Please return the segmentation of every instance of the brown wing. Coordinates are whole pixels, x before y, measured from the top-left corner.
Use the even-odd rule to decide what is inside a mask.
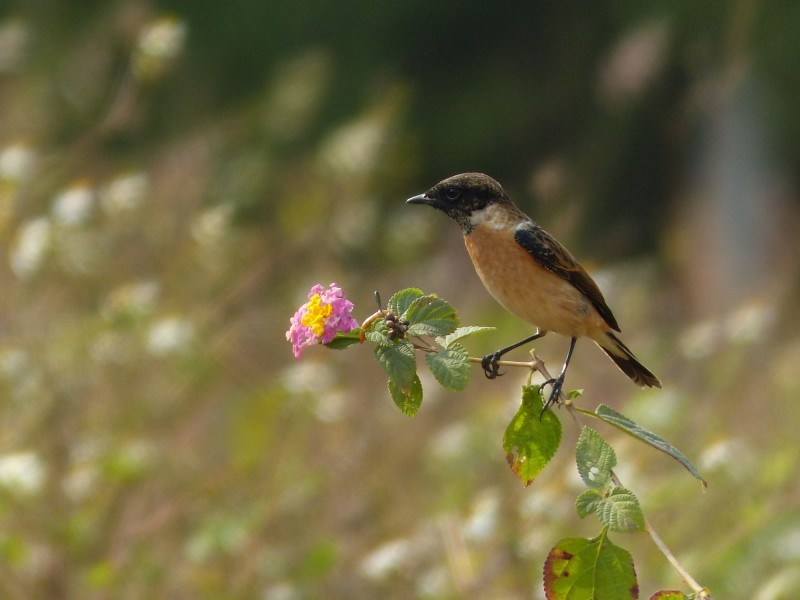
[[[541,266],[565,279],[586,296],[607,324],[615,331],[620,331],[619,327],[614,316],[606,303],[601,291],[585,270],[567,250],[543,229],[530,220],[517,226],[515,233],[515,241],[527,251]]]

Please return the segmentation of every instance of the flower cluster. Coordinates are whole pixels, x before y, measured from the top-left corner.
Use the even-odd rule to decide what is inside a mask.
[[[348,300],[343,291],[333,282],[327,290],[318,284],[311,288],[308,296],[309,300],[299,308],[292,318],[290,328],[286,333],[286,339],[292,343],[292,347],[295,358],[301,358],[302,351],[306,348],[316,344],[326,344],[332,341],[339,332],[346,333],[356,328],[359,324],[351,315],[353,303]]]

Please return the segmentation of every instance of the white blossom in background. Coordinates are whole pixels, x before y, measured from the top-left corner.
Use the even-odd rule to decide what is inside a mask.
[[[487,540],[497,531],[501,506],[499,495],[495,489],[488,489],[481,492],[471,506],[471,512],[468,518],[463,525],[463,530],[464,536],[468,541],[479,542]]]
[[[282,582],[270,586],[263,592],[262,599],[265,600],[298,600],[304,596],[291,584],[287,582]]]
[[[52,247],[52,225],[47,217],[41,217],[22,224],[10,252],[10,262],[11,268],[16,275],[23,279],[30,277],[39,270]]]
[[[138,41],[138,49],[146,56],[157,59],[168,59],[175,58],[184,48],[187,32],[185,23],[172,17],[162,17],[149,24],[141,31]]]
[[[324,393],[336,384],[336,371],[331,363],[312,360],[293,362],[284,369],[280,379],[285,390],[292,394],[308,394],[313,396]]]
[[[95,198],[94,191],[89,187],[85,185],[76,185],[59,194],[54,200],[52,209],[53,219],[55,223],[68,226],[77,226],[85,223],[91,216],[94,210]]]
[[[170,16],[165,16],[157,19],[143,27],[138,38],[136,50],[133,59],[134,71],[138,77],[152,81],[164,75],[175,62],[184,49],[188,30],[185,22]]]
[[[400,570],[407,565],[413,554],[413,545],[411,541],[407,539],[397,539],[385,543],[374,550],[363,559],[360,566],[361,573],[367,578],[373,580],[380,580],[384,579],[394,572]]]
[[[198,243],[204,246],[209,246],[217,243],[223,240],[227,236],[233,214],[231,206],[227,205],[219,205],[212,208],[207,209],[194,219],[191,227],[191,231],[194,238]]]
[[[317,109],[326,89],[326,85],[332,73],[329,57],[317,48],[288,61],[277,69],[274,78],[273,89],[263,107],[264,120],[270,134],[286,140],[296,137],[307,127],[317,113]]]
[[[0,377],[7,379],[13,379],[18,377],[28,369],[30,362],[28,355],[25,351],[13,348],[2,348],[0,351]]]
[[[25,180],[32,172],[34,168],[36,160],[36,156],[34,152],[23,143],[8,146],[0,151],[0,176],[6,180],[19,182]]]
[[[323,162],[335,171],[353,174],[361,174],[366,173],[373,169],[380,156],[380,152],[386,140],[388,126],[385,119],[373,116],[352,122],[341,127],[332,134],[322,145],[321,154]]]
[[[38,493],[41,489],[45,479],[45,468],[38,456],[32,452],[18,452],[4,455],[0,455],[0,486],[10,491],[28,495]]]
[[[442,460],[452,460],[462,456],[467,449],[469,441],[470,431],[469,426],[462,422],[453,422],[443,427],[436,435],[432,437],[429,443],[429,449],[430,453],[434,458]]]
[[[600,69],[599,91],[603,99],[613,104],[620,104],[638,97],[647,90],[665,64],[669,47],[670,35],[670,26],[665,20],[643,23],[624,34],[616,44]]]
[[[123,315],[142,316],[149,314],[155,309],[160,293],[160,286],[158,282],[151,280],[128,283],[114,289],[105,299],[101,308],[101,314],[109,320]]]
[[[126,212],[138,208],[145,200],[148,190],[148,177],[142,173],[134,173],[121,176],[111,181],[100,193],[100,203],[104,211],[110,215]]]
[[[152,354],[159,357],[186,352],[194,339],[194,327],[188,320],[178,317],[168,317],[158,321],[150,328],[147,338],[147,349]]]

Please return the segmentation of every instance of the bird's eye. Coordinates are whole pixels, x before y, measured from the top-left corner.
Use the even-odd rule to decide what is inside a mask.
[[[453,187],[449,187],[445,190],[445,194],[448,200],[455,200],[459,198],[461,194],[460,189]]]

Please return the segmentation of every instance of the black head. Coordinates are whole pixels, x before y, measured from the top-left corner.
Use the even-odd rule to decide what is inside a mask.
[[[509,203],[508,197],[500,184],[489,176],[481,173],[465,173],[450,177],[438,183],[425,193],[409,198],[407,202],[413,204],[426,204],[442,211],[455,220],[466,231],[471,228],[470,219],[474,211],[479,211],[493,204],[502,203]]]

